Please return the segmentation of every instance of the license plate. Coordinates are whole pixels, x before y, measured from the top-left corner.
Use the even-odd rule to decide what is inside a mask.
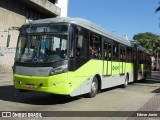
[[[26,84],[26,87],[29,88],[34,88],[36,86],[33,84]]]

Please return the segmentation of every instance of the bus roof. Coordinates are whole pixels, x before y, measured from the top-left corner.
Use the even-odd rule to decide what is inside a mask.
[[[60,22],[65,23],[63,22],[69,23],[73,23],[85,28],[90,30],[101,35],[116,41],[126,45],[131,46],[131,42],[127,39],[124,37],[120,37],[116,35],[115,35],[112,33],[93,23],[85,19],[81,18],[77,18],[61,17],[55,17],[57,18],[52,18],[37,20],[29,22],[32,24],[37,24],[52,23],[62,23]]]

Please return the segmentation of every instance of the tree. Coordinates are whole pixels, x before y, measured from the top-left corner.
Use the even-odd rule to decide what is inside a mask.
[[[160,6],[156,9],[155,13],[159,11],[160,11]]]
[[[156,8],[158,9],[155,10],[155,13],[159,11],[160,11],[160,6]],[[159,3],[160,5],[160,2]]]
[[[160,37],[158,35],[148,32],[144,33],[140,33],[136,35],[135,34],[133,38],[135,42],[139,45],[140,45],[149,51],[150,54],[155,58],[156,64],[156,69],[157,69],[159,65],[157,61],[158,61],[158,57],[160,50]]]

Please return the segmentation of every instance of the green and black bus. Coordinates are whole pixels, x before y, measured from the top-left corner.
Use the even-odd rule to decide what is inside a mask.
[[[52,18],[33,21],[27,24],[25,24],[20,28],[20,32],[17,44],[14,66],[13,65],[14,82],[15,88],[21,90],[25,90],[40,91],[49,93],[73,96],[81,95],[86,94],[90,97],[94,97],[100,90],[112,87],[121,85],[125,87],[131,82],[138,80],[143,79],[150,75],[150,56],[145,49],[137,45],[123,37],[119,37],[105,30],[99,26],[87,20],[80,18],[64,18],[58,17],[56,18]]]

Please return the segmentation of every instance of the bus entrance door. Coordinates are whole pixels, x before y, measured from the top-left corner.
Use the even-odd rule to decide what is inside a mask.
[[[112,51],[111,47],[112,49],[111,42],[107,41],[109,40],[104,40],[104,45],[103,43],[104,47],[103,45],[104,49],[104,54],[103,52],[104,56],[103,67],[103,74],[104,76],[108,76],[112,75],[112,67],[111,54],[111,49]]]
[[[120,46],[120,67],[119,65],[120,69],[119,67],[120,75],[125,75],[125,54],[126,56],[125,52],[126,54],[125,47],[124,46]]]

